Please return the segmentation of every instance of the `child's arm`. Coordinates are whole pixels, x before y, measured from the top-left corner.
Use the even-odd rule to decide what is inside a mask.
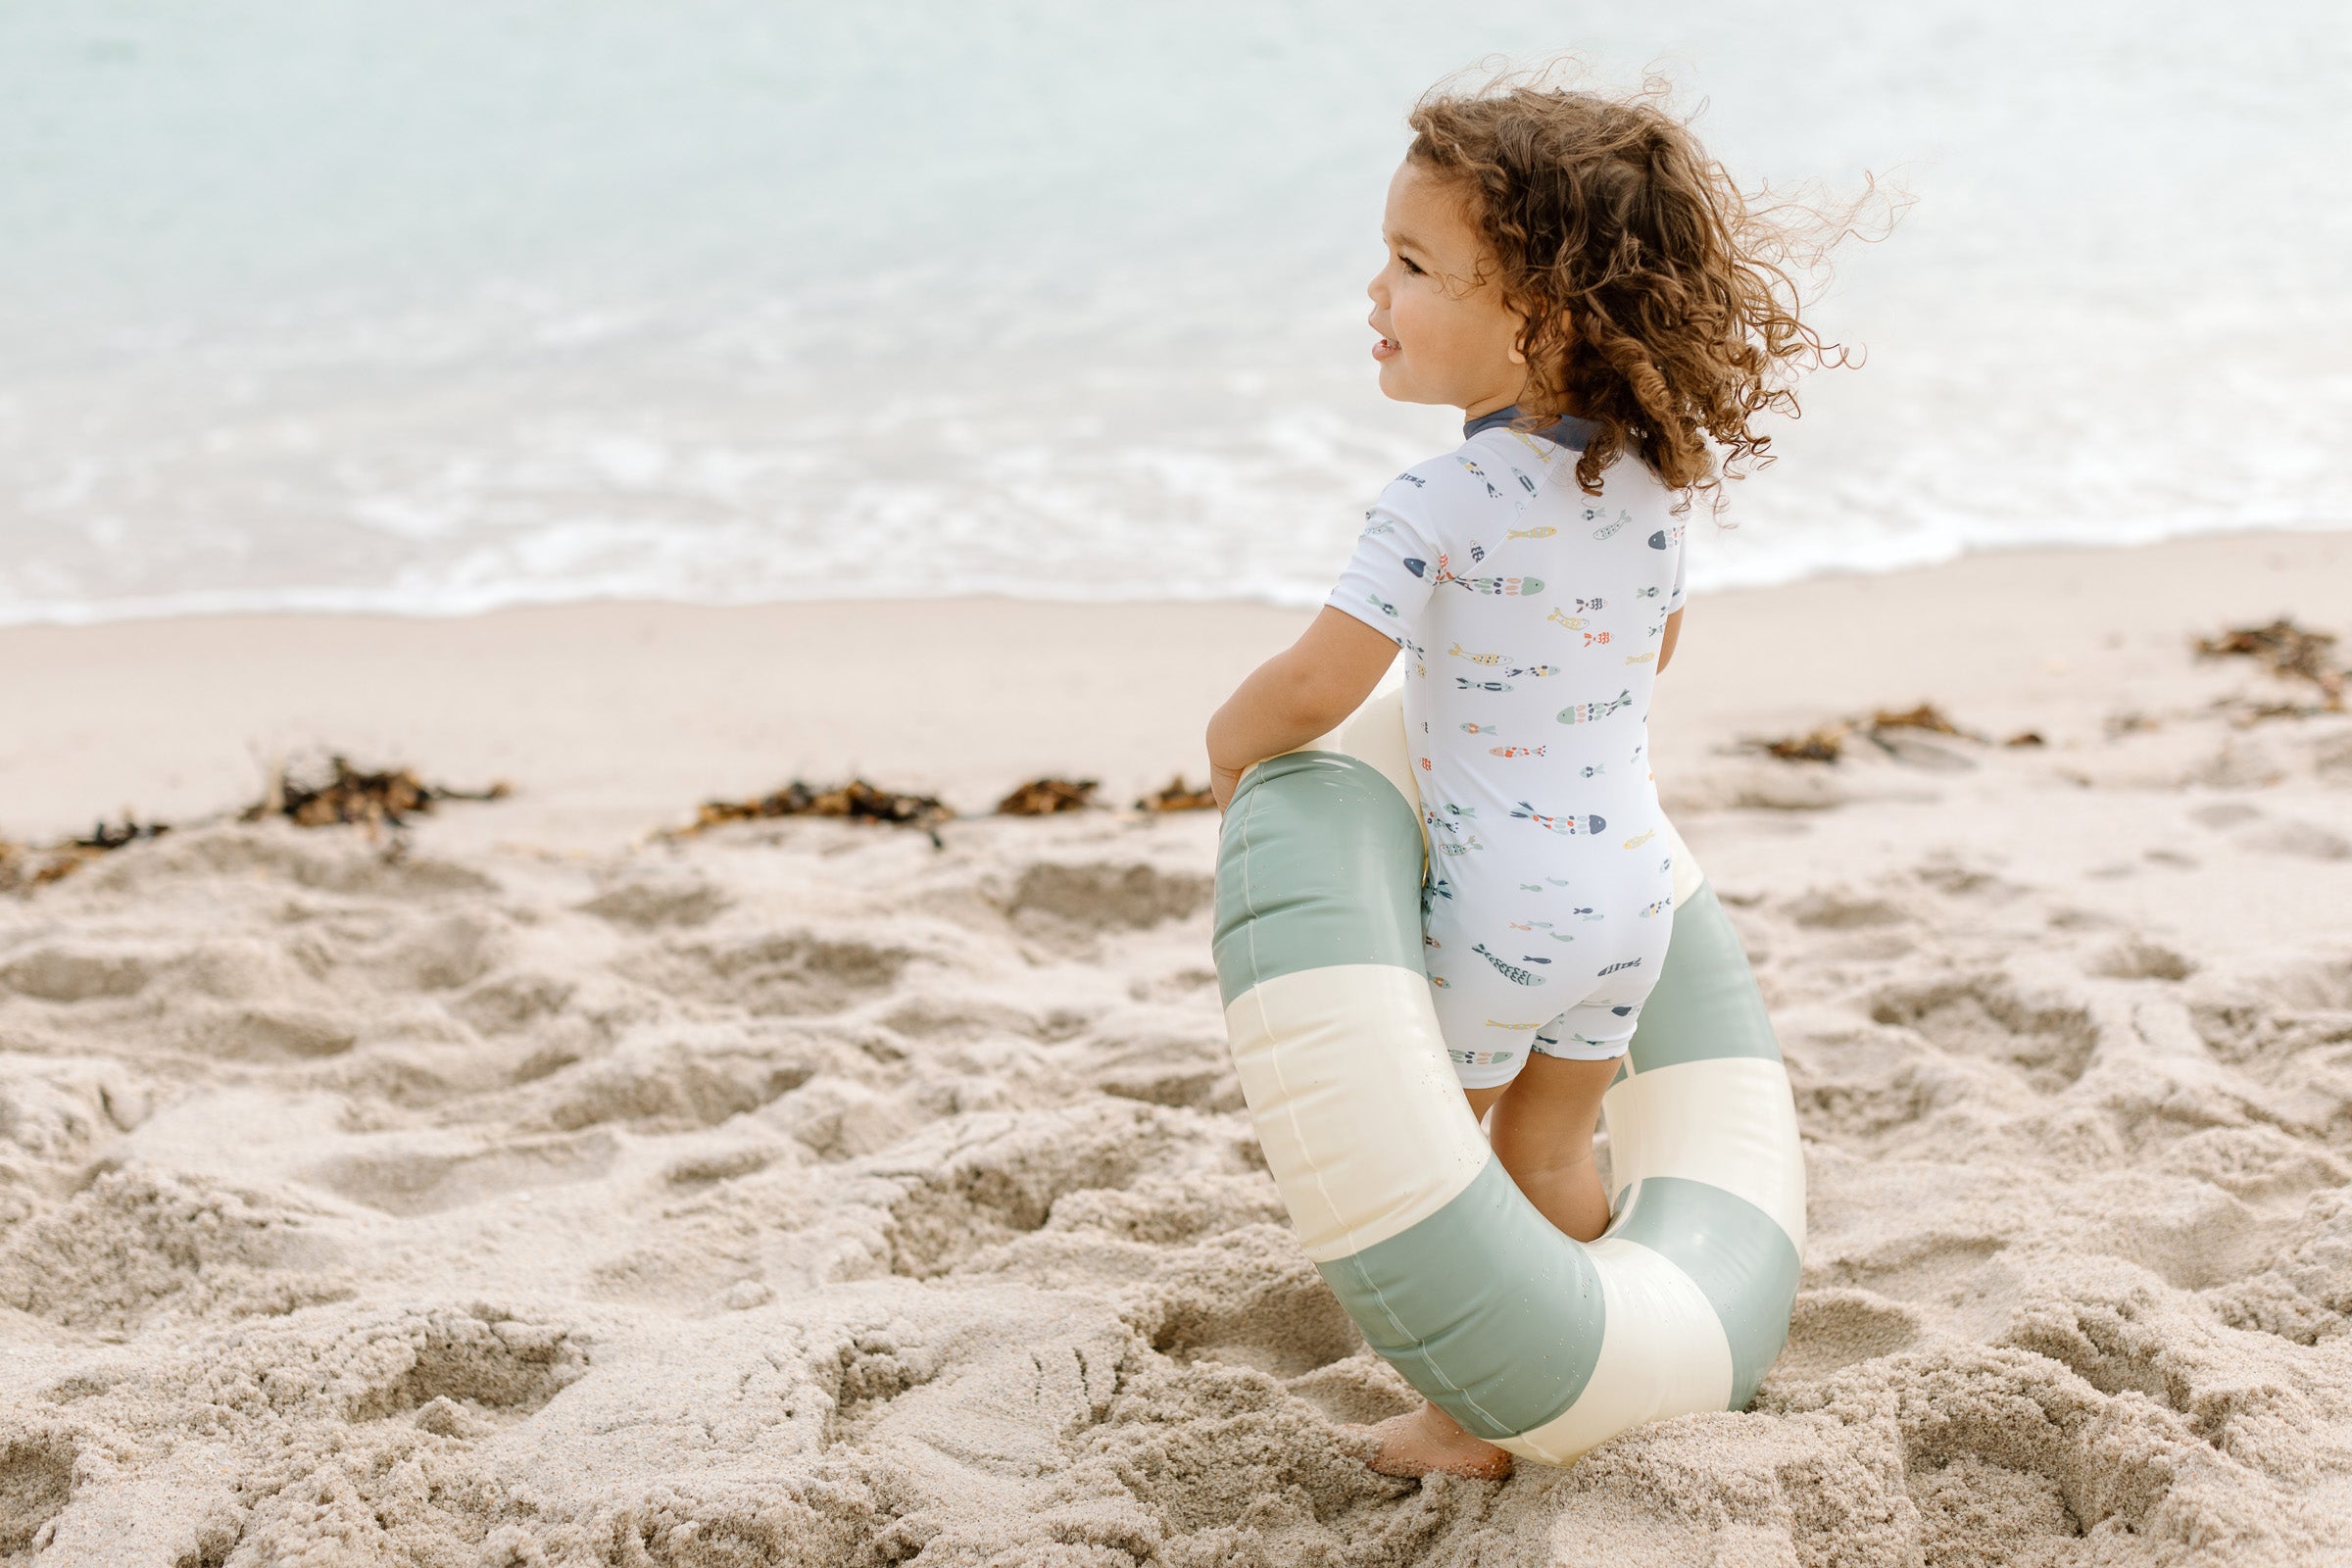
[[[1346,612],[1326,607],[1299,639],[1250,674],[1211,718],[1206,735],[1212,789],[1220,809],[1228,805],[1243,769],[1264,759],[1291,751],[1331,731],[1350,714],[1373,690],[1398,651],[1395,640]]]
[[[1684,611],[1676,610],[1666,618],[1656,667],[1657,671],[1662,673],[1674,655],[1678,641]]]

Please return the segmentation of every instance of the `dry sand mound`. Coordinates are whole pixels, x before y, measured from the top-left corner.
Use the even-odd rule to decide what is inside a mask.
[[[2215,718],[2046,755],[1945,746],[1809,771],[1734,760],[1682,783],[1685,828],[1748,936],[1784,1034],[1809,1148],[1814,1241],[1788,1350],[1749,1413],[1687,1418],[1629,1434],[1564,1474],[1528,1467],[1504,1485],[1376,1478],[1335,1427],[1407,1406],[1292,1243],[1229,1073],[1206,945],[1210,821],[1109,817],[951,824],[941,853],[919,837],[795,822],[593,859],[373,851],[355,837],[229,827],[135,847],[0,914],[0,1561],[65,1564],[2317,1564],[2352,1553],[2352,742],[2341,719],[2233,731]]]

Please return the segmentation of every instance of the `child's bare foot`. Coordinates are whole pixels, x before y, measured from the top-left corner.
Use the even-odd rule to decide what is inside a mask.
[[[1354,1430],[1365,1432],[1380,1442],[1379,1453],[1368,1463],[1375,1472],[1399,1477],[1418,1477],[1437,1470],[1478,1479],[1500,1480],[1512,1474],[1512,1456],[1505,1450],[1473,1437],[1437,1406],[1426,1403],[1417,1411]]]

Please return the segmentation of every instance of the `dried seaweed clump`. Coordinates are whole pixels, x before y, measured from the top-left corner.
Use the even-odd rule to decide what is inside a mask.
[[[353,823],[374,830],[405,825],[411,816],[429,812],[439,801],[496,801],[513,793],[503,780],[481,790],[463,790],[424,782],[408,767],[369,772],[353,767],[343,756],[330,757],[324,776],[313,779],[298,778],[281,769],[274,770],[264,799],[240,812],[240,820],[249,822],[282,816],[305,828]]]
[[[1158,791],[1139,799],[1136,803],[1136,809],[1154,812],[1165,812],[1215,809],[1216,804],[1211,788],[1205,784],[1196,789],[1187,785],[1180,774],[1171,778],[1170,783]]]
[[[1877,710],[1866,719],[1842,719],[1828,721],[1805,733],[1763,743],[1763,750],[1781,760],[1834,763],[1841,758],[1845,743],[1857,730],[1885,750],[1894,754],[1896,748],[1887,738],[1892,731],[1916,730],[1973,740],[1984,739],[1960,728],[1933,703],[1923,702],[1908,710]]]
[[[2329,652],[2337,641],[2335,635],[2304,629],[2283,616],[2265,625],[2228,629],[2217,637],[2198,639],[2194,646],[2200,657],[2251,656],[2278,676],[2307,680],[2317,686],[2323,698],[2322,711],[2340,711],[2343,708],[2345,676],[2352,672],[2334,664]]]
[[[1831,721],[1800,736],[1787,737],[1765,743],[1765,751],[1781,760],[1834,763],[1840,758],[1849,726],[1841,721]]]
[[[696,821],[676,834],[693,834],[723,824],[781,817],[811,816],[913,827],[929,833],[936,845],[940,842],[935,825],[952,817],[955,812],[935,797],[884,791],[861,778],[841,785],[813,786],[798,779],[763,797],[746,801],[711,801],[700,807]]]
[[[1087,809],[1092,804],[1092,797],[1099,786],[1096,780],[1072,780],[1045,777],[1022,783],[997,804],[994,813],[1002,815],[1036,816]]]
[[[141,841],[156,838],[172,831],[169,823],[140,823],[126,815],[120,826],[100,820],[89,834],[41,846],[21,845],[0,841],[0,892],[25,892],[61,880],[102,855]]]
[[[1941,734],[1958,736],[1964,733],[1932,704],[1923,702],[1912,709],[1903,710],[1879,710],[1874,713],[1869,725],[1873,731],[1896,729],[1918,729]]]

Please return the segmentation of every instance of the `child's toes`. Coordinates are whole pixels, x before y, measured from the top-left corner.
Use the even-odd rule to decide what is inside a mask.
[[[1435,1430],[1422,1411],[1395,1417],[1371,1427],[1348,1428],[1376,1442],[1379,1447],[1366,1464],[1380,1474],[1411,1478],[1442,1471],[1476,1479],[1500,1480],[1512,1473],[1512,1459],[1508,1452],[1457,1431],[1447,1433]]]

